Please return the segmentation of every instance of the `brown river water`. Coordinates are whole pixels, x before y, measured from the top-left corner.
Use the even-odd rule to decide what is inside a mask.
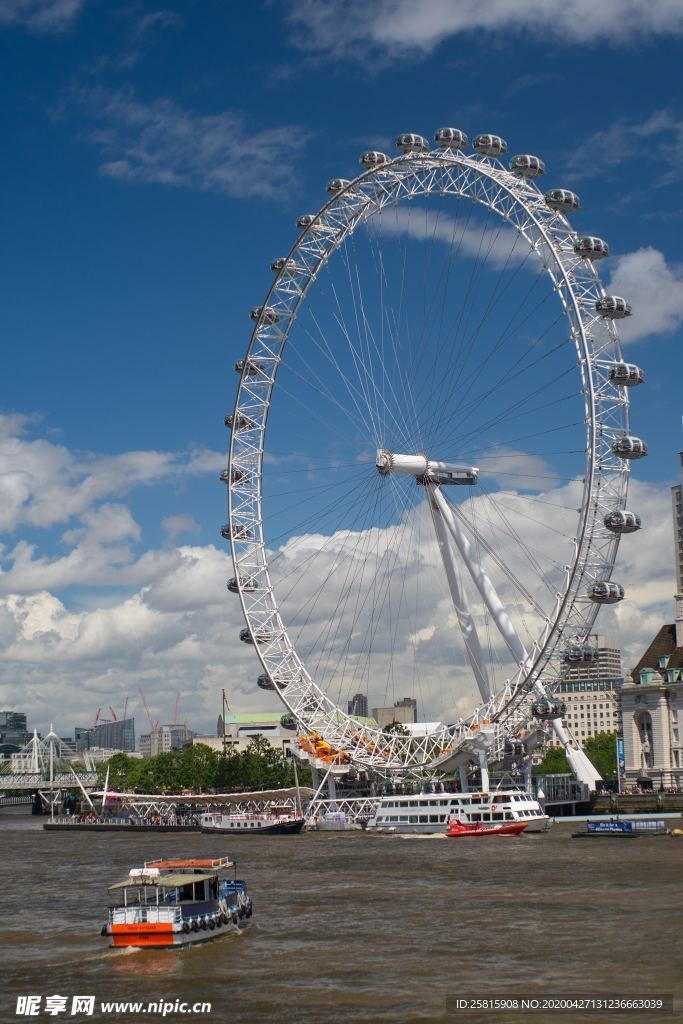
[[[453,1022],[457,1024],[592,1021],[683,1021],[683,841],[669,838],[571,840],[572,825],[559,823],[546,835],[471,840],[373,835],[360,832],[222,838],[197,834],[174,835],[68,834],[43,832],[41,818],[0,814],[1,907],[0,950],[0,1021],[146,1021],[163,1019],[153,1010],[102,1014],[100,1000],[211,1002],[211,1014],[167,1013],[163,1020],[240,1024],[342,1024],[346,1022]],[[113,951],[100,936],[108,885],[123,878],[131,867],[158,856],[203,856],[228,854],[239,863],[238,876],[246,879],[255,905],[250,929],[180,951]],[[569,995],[675,995],[677,1000],[674,1016],[654,1013],[460,1011],[453,1007],[457,997]],[[31,993],[44,997],[38,1017],[16,1015],[17,997]],[[93,1015],[70,1015],[73,995],[96,996]],[[45,996],[69,996],[66,1010],[54,1016],[45,1014]]]

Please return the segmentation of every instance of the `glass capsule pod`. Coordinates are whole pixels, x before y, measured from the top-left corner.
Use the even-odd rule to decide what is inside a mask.
[[[545,174],[545,164],[543,160],[536,156],[528,154],[519,154],[512,158],[509,165],[511,172],[521,177],[528,178],[533,178],[541,176]]]
[[[329,181],[326,186],[327,193],[331,195],[336,195],[348,188],[351,184],[350,179],[336,178]]]
[[[613,383],[627,387],[631,387],[639,385],[643,383],[645,379],[643,370],[635,364],[621,363],[615,363],[610,365],[608,372],[609,380]]]
[[[306,230],[315,235],[322,235],[328,233],[333,233],[337,230],[333,226],[319,219],[317,214],[306,214],[298,218],[297,222],[297,228],[301,230]]]
[[[239,634],[240,641],[249,644],[259,644],[266,643],[275,639],[275,635],[265,630],[259,631],[252,634],[251,630],[247,627],[244,627]]]
[[[543,719],[552,719],[565,717],[566,713],[566,705],[563,700],[543,698],[536,701],[532,704],[532,713],[536,718]]]
[[[592,260],[597,260],[605,258],[609,255],[609,248],[607,242],[600,238],[593,236],[586,236],[575,239],[573,247],[575,253],[582,258]]]
[[[293,277],[300,273],[306,273],[306,268],[293,260],[285,257],[279,257],[270,264],[271,271],[276,274],[281,274],[287,277]]]
[[[468,135],[459,129],[450,127],[442,127],[435,132],[434,141],[442,148],[446,148],[458,150],[464,150],[468,144]]]
[[[242,359],[235,363],[234,366],[235,372],[241,374],[243,373],[245,377],[251,377],[266,373],[266,365],[264,362],[257,360],[246,360]]]
[[[557,212],[565,213],[575,211],[580,208],[580,200],[578,195],[572,191],[567,189],[556,188],[552,189],[545,193],[544,198],[546,205],[551,209]]]
[[[378,151],[368,151],[363,153],[359,159],[359,162],[366,170],[370,170],[388,163],[390,159],[386,154]]]
[[[280,721],[281,728],[292,731],[296,729],[296,720],[294,716],[291,712],[287,712],[281,716]]]
[[[250,312],[250,317],[253,321],[260,322],[267,325],[273,325],[279,322],[280,318],[276,311],[271,307],[254,307]]]
[[[240,540],[251,539],[253,535],[251,531],[244,525],[235,525],[233,526],[229,523],[223,525],[220,532],[223,539],[227,540],[231,539]]]
[[[613,320],[626,318],[632,314],[632,307],[623,297],[610,295],[606,295],[599,298],[596,302],[595,307],[598,314],[604,318]]]
[[[256,683],[258,687],[264,690],[271,691],[275,691],[275,685],[266,674],[262,674],[258,676]]]
[[[229,484],[230,482],[230,473],[228,469],[224,469],[220,474],[219,479],[222,483]]]
[[[235,467],[233,467],[228,475],[228,470],[223,471],[220,478],[223,482],[235,484],[242,483],[249,483],[249,477],[246,472]],[[227,476],[227,480],[223,478]]]
[[[596,603],[608,605],[620,602],[624,597],[624,588],[620,584],[610,581],[596,581],[589,586],[587,592],[590,599]]]
[[[648,454],[646,442],[637,436],[623,435],[614,440],[611,446],[612,452],[617,456],[625,460],[634,460],[642,458]]]
[[[497,135],[485,133],[475,136],[472,144],[475,151],[480,155],[494,157],[498,157],[506,155],[508,151],[508,146],[506,140]]]
[[[609,513],[604,517],[603,522],[606,528],[611,532],[619,534],[629,534],[640,530],[642,525],[640,516],[627,510],[616,510]]]
[[[226,428],[237,431],[248,429],[252,429],[256,425],[254,421],[243,414],[239,413],[235,416],[232,414],[227,414],[224,419],[224,423]]]
[[[576,643],[568,646],[562,653],[562,657],[564,662],[569,665],[587,665],[592,664],[597,660],[598,654],[596,648],[589,644],[584,644]]]
[[[254,580],[251,580],[245,577],[241,577],[239,586],[236,578],[233,577],[228,580],[226,585],[229,592],[237,594],[240,589],[245,592],[254,592],[257,590],[257,586]]]
[[[525,744],[521,742],[508,739],[504,744],[504,753],[509,756],[514,756],[519,757],[524,756],[527,752]]]
[[[421,135],[413,133],[401,133],[397,138],[395,144],[398,149],[405,154],[429,152],[429,144],[427,139]]]

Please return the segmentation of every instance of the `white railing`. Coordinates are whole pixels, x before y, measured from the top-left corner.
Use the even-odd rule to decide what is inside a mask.
[[[354,798],[316,799],[305,808],[306,824],[313,824],[316,818],[324,818],[328,812],[339,812],[344,814],[349,821],[355,823],[362,819],[367,819],[373,816],[381,798],[377,795],[372,797]]]
[[[114,925],[118,924],[163,923],[181,923],[181,909],[177,907],[159,906],[151,905],[146,907],[142,906],[115,908],[110,911],[110,922]]]

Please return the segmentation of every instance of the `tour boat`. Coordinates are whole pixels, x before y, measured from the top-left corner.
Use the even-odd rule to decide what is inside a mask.
[[[595,821],[587,821],[585,829],[572,833],[572,838],[594,838],[598,837],[629,838],[667,834],[666,822],[662,819],[623,819],[613,818],[609,820]]]
[[[535,798],[521,790],[506,789],[487,792],[448,792],[393,795],[381,797],[367,826],[368,831],[405,834],[422,833],[442,833],[450,820],[457,819],[467,825],[475,825],[481,823],[486,826],[494,826],[519,822],[525,822],[527,833],[546,831],[552,823]]]
[[[301,832],[306,821],[301,814],[293,812],[289,805],[272,805],[268,811],[261,812],[228,814],[217,812],[200,814],[200,825],[202,833],[267,834],[295,834]]]
[[[245,882],[236,878],[236,865],[226,857],[202,859],[160,859],[147,862],[140,868],[132,868],[127,878],[109,887],[109,891],[119,897],[119,902],[108,907],[108,919],[100,934],[110,937],[110,947],[176,947],[207,941],[245,927],[252,915],[252,902]]]
[[[454,818],[449,824],[449,829],[446,835],[449,838],[457,838],[491,836],[494,835],[505,836],[520,835],[527,827],[527,822],[516,822],[500,825],[485,825],[481,822],[478,822],[474,825],[464,824],[460,821]]]

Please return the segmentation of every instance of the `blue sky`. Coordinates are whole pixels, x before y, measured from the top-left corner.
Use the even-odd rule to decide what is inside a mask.
[[[108,703],[118,704],[143,681],[163,718],[181,689],[191,725],[212,723],[220,686],[228,685],[240,710],[269,699],[252,687],[257,662],[233,640],[239,619],[225,601],[226,556],[216,533],[224,517],[224,494],[215,481],[227,442],[222,420],[235,395],[234,363],[249,341],[249,312],[270,285],[269,261],[289,250],[297,216],[321,206],[328,178],[356,174],[358,154],[369,147],[390,150],[399,131],[431,133],[442,124],[503,134],[513,152],[538,153],[547,162],[547,184],[575,188],[583,203],[572,224],[607,239],[612,253],[603,278],[630,289],[635,315],[626,328],[627,356],[645,368],[647,380],[634,397],[633,429],[649,440],[651,455],[635,468],[644,499],[663,521],[683,439],[680,392],[683,267],[679,241],[683,214],[683,116],[679,83],[683,12],[676,2],[532,3],[519,10],[497,0],[472,4],[388,0],[372,5],[301,0],[233,5],[216,0],[111,5],[87,0],[0,0],[0,64],[2,79],[4,298],[1,316],[4,356],[0,410],[4,415],[2,568],[15,573],[2,589],[0,704],[26,708],[39,728],[54,714],[64,732]],[[666,522],[642,544],[642,578],[627,623],[639,622],[636,643],[645,642],[669,611],[673,577]]]

